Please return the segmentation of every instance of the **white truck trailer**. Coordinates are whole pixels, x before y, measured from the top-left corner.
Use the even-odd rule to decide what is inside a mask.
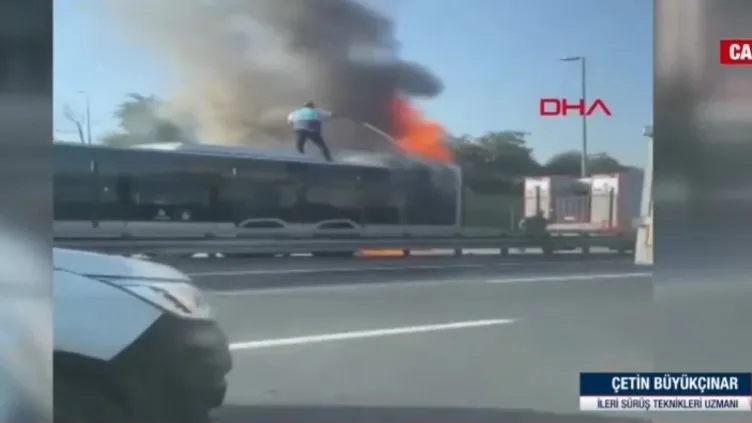
[[[644,175],[643,170],[631,169],[616,173],[593,175],[587,178],[576,178],[564,176],[547,176],[525,178],[525,216],[530,217],[540,209],[549,222],[548,230],[560,232],[586,232],[635,233],[640,215],[640,205]]]

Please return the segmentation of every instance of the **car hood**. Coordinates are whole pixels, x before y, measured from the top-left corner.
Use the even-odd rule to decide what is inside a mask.
[[[169,281],[190,281],[190,277],[172,267],[144,260],[135,259],[122,256],[104,254],[77,250],[53,248],[53,268],[87,276],[117,279],[143,279]]]

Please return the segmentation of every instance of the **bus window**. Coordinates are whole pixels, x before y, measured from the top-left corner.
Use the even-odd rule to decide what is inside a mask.
[[[120,221],[127,220],[128,206],[127,198],[125,198],[123,179],[120,173],[106,166],[102,166],[101,161],[96,161],[98,202],[98,209],[97,214],[99,219],[105,221]]]
[[[300,191],[296,209],[303,217],[305,223],[314,223],[326,220],[337,219],[343,219],[350,220],[359,224],[363,222],[363,196],[361,180],[362,168],[355,166],[344,166],[320,164],[309,164],[306,174],[304,189]]]
[[[184,155],[150,151],[111,151],[99,161],[100,172],[112,175],[109,186],[113,186],[120,191],[128,209],[127,220],[136,221],[150,221],[154,220],[204,222],[214,221],[215,215],[212,202],[220,170],[216,168],[218,162],[214,157]]]
[[[228,220],[239,224],[248,219],[280,219],[288,223],[298,223],[294,211],[297,190],[300,183],[295,177],[295,173],[283,162],[270,162],[262,160],[246,160],[234,162],[231,171],[222,175],[222,181],[219,194],[220,213]]]
[[[435,172],[452,172],[448,168],[440,169],[433,169],[427,166],[421,165],[407,170],[405,181],[406,196],[408,201],[406,211],[408,225],[453,225],[456,220],[456,212],[457,190],[454,183],[439,183],[437,177],[441,176]],[[448,180],[452,182],[454,178]]]
[[[363,217],[363,224],[386,225],[397,225],[402,223],[402,211],[405,205],[405,200],[397,180],[393,176],[391,170],[386,168],[364,168],[362,175],[362,185],[364,206]]]
[[[96,206],[95,181],[92,169],[92,160],[89,148],[77,146],[60,146],[56,145],[54,149],[55,170],[54,177],[54,220],[59,221],[84,221],[93,219]]]

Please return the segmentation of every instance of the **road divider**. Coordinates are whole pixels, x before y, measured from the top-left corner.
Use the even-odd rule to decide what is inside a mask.
[[[560,251],[580,250],[584,253],[589,253],[591,248],[606,248],[619,251],[629,251],[634,249],[635,243],[634,238],[619,236],[552,236],[543,238],[515,237],[477,237],[387,238],[236,238],[219,239],[217,238],[181,239],[120,238],[112,239],[79,239],[55,238],[55,246],[60,247],[119,254],[193,255],[201,253],[240,254],[287,254],[310,253],[328,256],[354,255],[359,251],[378,250],[401,251],[451,249],[458,255],[462,254],[463,249],[480,249],[497,248],[502,255],[508,255],[510,250],[542,249],[545,255]]]
[[[517,262],[489,263],[418,264],[400,265],[363,266],[349,267],[328,267],[322,268],[306,267],[295,269],[284,268],[262,269],[246,269],[224,270],[201,272],[190,272],[187,274],[193,278],[247,276],[287,275],[321,273],[347,273],[398,272],[412,270],[440,270],[463,269],[472,269],[507,266],[522,266],[531,265],[530,261],[515,261]],[[534,266],[557,265],[566,264],[568,261],[535,261]],[[625,260],[591,260],[587,263],[623,263]]]

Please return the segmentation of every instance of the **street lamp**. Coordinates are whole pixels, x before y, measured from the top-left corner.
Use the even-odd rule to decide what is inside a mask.
[[[85,115],[87,131],[87,143],[92,144],[91,120],[91,116],[90,97],[87,91],[78,90],[77,93],[83,95],[85,99]]]
[[[581,177],[586,178],[588,175],[588,158],[587,141],[587,113],[582,113],[582,140],[581,171]],[[581,96],[584,107],[587,107],[586,86],[586,60],[585,56],[573,56],[569,57],[561,58],[560,61],[567,62],[580,62],[581,66]]]

